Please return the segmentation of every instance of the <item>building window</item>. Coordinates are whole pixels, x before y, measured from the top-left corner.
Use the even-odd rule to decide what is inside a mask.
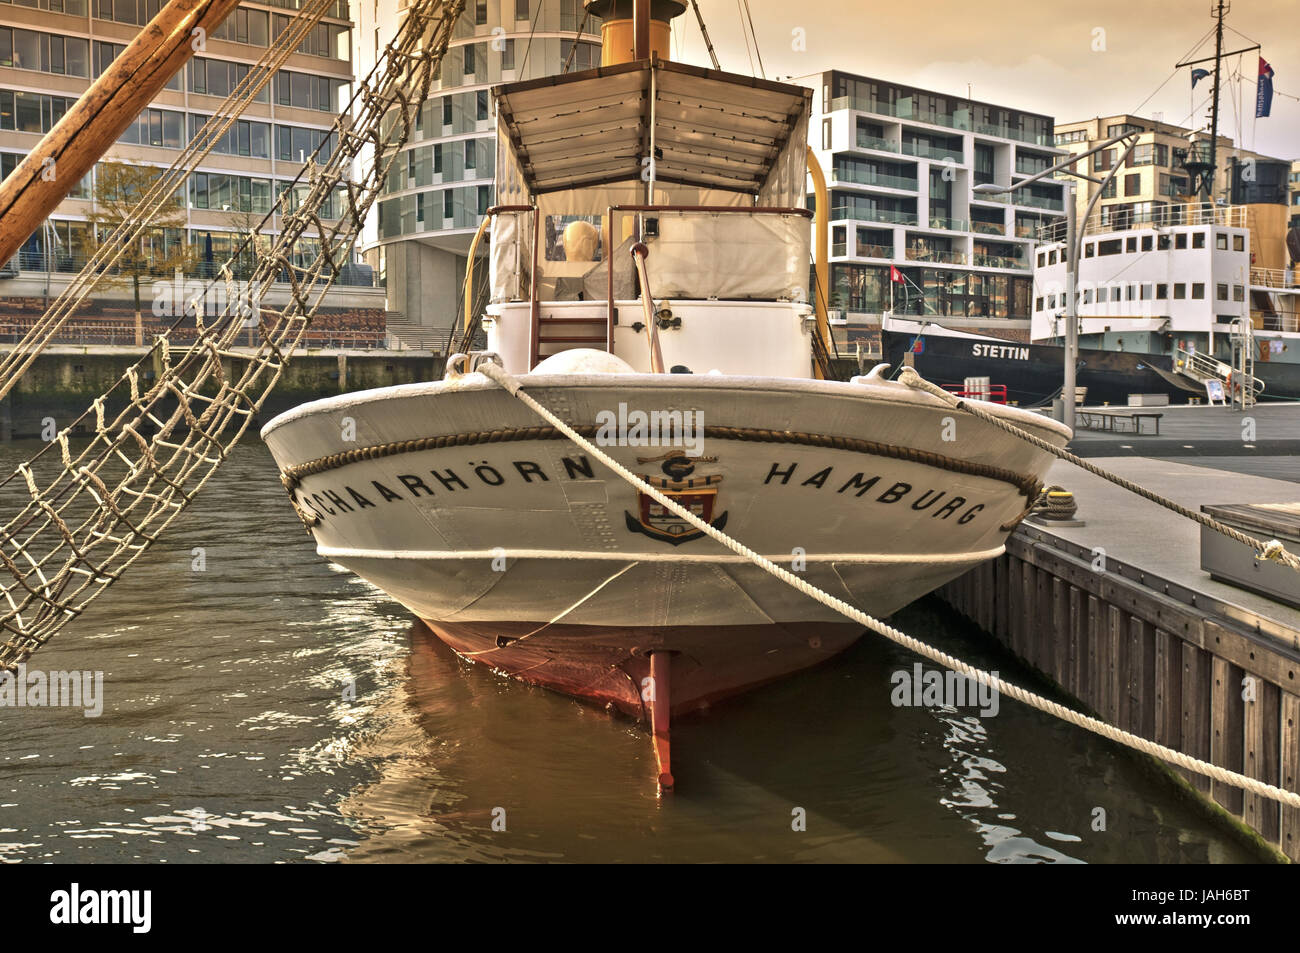
[[[468,44],[463,47],[463,71],[465,76],[472,76],[477,72],[476,67],[475,44]]]
[[[447,189],[443,191],[443,215],[444,219],[450,219],[454,217],[454,210],[453,189]]]
[[[490,204],[490,190],[489,186],[483,185],[477,186],[477,213],[484,216],[487,212]]]
[[[441,174],[443,170],[443,159],[442,144],[437,143],[433,145],[433,172],[436,174]]]
[[[506,39],[502,55],[502,70],[515,70],[515,41],[512,39]]]
[[[476,93],[476,119],[480,122],[489,118],[488,111],[488,94],[487,90],[478,90]]]
[[[476,0],[475,6],[474,17],[475,25],[481,26],[487,24],[487,4],[486,0]]]
[[[832,124],[830,119],[824,119],[822,126],[822,150],[831,150],[832,134]]]
[[[515,16],[516,20],[528,20],[530,16],[529,4],[529,0],[515,0]]]
[[[468,170],[476,168],[476,160],[477,154],[476,141],[472,139],[465,141],[464,148],[464,168]]]
[[[1125,196],[1137,196],[1141,194],[1141,173],[1133,173],[1125,176]]]
[[[1205,283],[1192,283],[1192,299],[1197,300],[1203,300],[1205,297]]]
[[[451,96],[445,96],[442,100],[442,125],[447,126],[452,125],[453,121],[453,104]]]

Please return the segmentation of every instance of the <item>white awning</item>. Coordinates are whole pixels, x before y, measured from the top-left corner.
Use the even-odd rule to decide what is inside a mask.
[[[510,151],[528,192],[534,194],[644,179],[645,159],[655,150],[655,181],[761,195],[771,205],[803,206],[807,122],[811,91],[801,87],[654,59],[495,87],[501,148]]]

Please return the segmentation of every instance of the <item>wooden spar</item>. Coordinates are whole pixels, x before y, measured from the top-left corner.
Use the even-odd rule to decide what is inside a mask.
[[[239,0],[170,0],[9,176],[0,185],[0,262],[7,261],[57,206],[196,51],[238,5]]]

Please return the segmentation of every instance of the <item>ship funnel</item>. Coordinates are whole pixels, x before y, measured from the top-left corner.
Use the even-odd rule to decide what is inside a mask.
[[[602,49],[601,66],[609,66],[649,58],[652,54],[663,60],[670,59],[670,21],[684,12],[687,5],[681,0],[586,0],[585,5],[588,12],[602,19]],[[638,25],[642,29],[638,37]]]

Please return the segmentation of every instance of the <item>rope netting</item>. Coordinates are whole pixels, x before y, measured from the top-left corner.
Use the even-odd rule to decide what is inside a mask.
[[[322,164],[307,163],[308,188],[294,209],[283,213],[281,228],[241,289],[226,262],[217,281],[224,285],[224,307],[209,321],[197,316],[197,339],[186,350],[174,354],[167,335],[79,418],[62,429],[44,449],[0,482],[0,502],[21,506],[0,530],[0,559],[11,578],[0,587],[0,625],[6,636],[0,648],[0,668],[20,664],[122,574],[184,509],[245,432],[350,257],[352,247],[402,145],[406,144],[464,6],[464,0],[412,0],[395,35],[335,122],[338,144]],[[295,249],[304,236],[319,241],[320,254],[308,264],[295,264]],[[275,309],[261,303],[272,284],[288,280],[288,304]],[[341,195],[341,216],[332,222],[323,219],[319,209],[335,195]],[[235,350],[236,339],[254,328],[261,341],[255,349]],[[127,402],[114,416],[106,408],[115,392]],[[90,440],[74,447],[72,433],[91,430]],[[365,153],[374,161],[356,162]]]

